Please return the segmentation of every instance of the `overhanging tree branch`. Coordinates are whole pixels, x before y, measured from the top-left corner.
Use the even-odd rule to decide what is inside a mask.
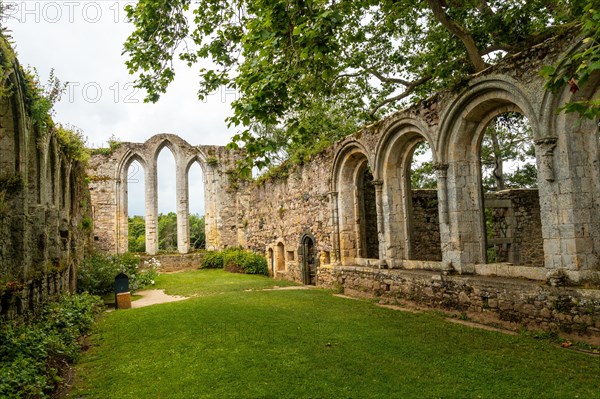
[[[460,39],[464,45],[468,54],[470,60],[475,69],[476,72],[479,72],[486,68],[486,65],[482,58],[481,54],[472,36],[468,31],[447,15],[442,6],[441,0],[427,0],[428,3],[436,19],[441,22],[444,27],[451,33]]]
[[[379,79],[381,82],[386,83],[397,83],[406,86],[410,86],[412,83],[406,80],[398,78],[388,77],[385,76],[378,71],[372,68],[366,68],[365,70],[372,75]]]
[[[408,83],[404,91],[398,95],[384,100],[374,107],[371,111],[369,115],[373,120],[376,112],[384,106],[390,103],[401,100],[407,97],[419,86],[423,84],[432,79],[432,76],[426,76],[422,78],[413,82]]]

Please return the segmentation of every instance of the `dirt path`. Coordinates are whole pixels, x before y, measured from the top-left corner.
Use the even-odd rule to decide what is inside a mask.
[[[140,299],[132,302],[132,308],[139,308],[153,305],[163,303],[174,302],[183,300],[188,299],[188,297],[178,296],[172,296],[165,293],[164,290],[146,290],[144,291],[135,292],[137,295],[141,295],[143,297]]]

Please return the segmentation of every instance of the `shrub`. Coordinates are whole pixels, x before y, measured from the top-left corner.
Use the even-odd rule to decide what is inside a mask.
[[[140,256],[129,253],[114,256],[101,254],[97,253],[85,259],[79,269],[78,274],[78,292],[87,292],[97,295],[103,295],[113,292],[115,277],[120,273],[125,273],[129,278],[129,285],[130,291],[136,291],[144,288],[154,283],[160,263],[154,257],[140,265]]]
[[[115,266],[110,257],[100,254],[93,254],[82,262],[78,270],[77,278],[78,282],[78,292],[88,292],[92,294],[101,295],[111,292],[113,289],[114,283],[114,279],[118,272],[116,272]]]
[[[204,255],[201,264],[200,268],[204,269],[215,268],[213,269],[219,268],[223,268],[224,264],[223,263],[223,259],[224,251],[207,251]]]
[[[0,398],[47,398],[62,380],[60,376],[60,367],[75,360],[80,352],[79,337],[89,331],[95,316],[103,308],[100,298],[86,294],[64,296],[59,302],[48,303],[44,307],[38,320],[27,324],[20,324],[16,322],[3,322],[0,326]]]
[[[268,274],[268,268],[266,259],[262,255],[236,248],[231,248],[221,251],[213,251],[207,252],[202,262],[201,268],[223,268],[227,271],[236,273],[255,274]]]

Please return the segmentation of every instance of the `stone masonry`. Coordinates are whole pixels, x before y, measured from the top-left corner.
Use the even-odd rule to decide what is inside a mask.
[[[148,251],[156,251],[155,156],[164,145],[170,145],[178,164],[179,213],[184,220],[187,210],[183,172],[197,158],[214,185],[207,184],[207,200],[214,212],[207,210],[210,249],[238,245],[266,254],[272,275],[306,283],[306,258],[317,264],[316,285],[369,292],[374,295],[411,298],[436,306],[494,312],[506,318],[553,328],[573,328],[598,335],[600,310],[600,149],[597,120],[579,120],[577,115],[556,111],[565,102],[597,98],[600,93],[600,73],[596,73],[574,94],[567,88],[555,93],[546,91],[539,70],[581,45],[577,38],[554,38],[506,59],[451,90],[445,91],[369,126],[327,148],[302,165],[284,166],[271,178],[248,183],[229,180],[226,172],[235,156],[222,149],[215,149],[219,167],[211,169],[206,148],[193,147],[172,135],[157,135],[144,144],[125,143],[110,156],[96,157],[91,168],[96,237],[101,248],[118,253],[126,250],[126,170],[134,158],[146,169]],[[538,177],[536,190],[511,190],[488,196],[483,195],[479,147],[486,127],[496,116],[508,112],[517,112],[528,118],[534,139]],[[432,151],[437,180],[436,191],[428,193],[410,189],[410,167],[415,146],[426,141]],[[486,228],[486,207],[493,213],[494,225],[490,237]],[[183,222],[180,252],[188,250]],[[497,259],[490,263],[488,249],[493,246]],[[311,241],[311,254],[305,254],[307,236]],[[564,285],[590,287],[565,289]]]
[[[2,52],[0,56],[8,77],[1,88],[8,91],[8,95],[0,97],[0,318],[12,319],[26,316],[37,311],[42,303],[55,295],[75,291],[77,268],[90,246],[90,236],[92,221],[89,211],[89,197],[85,185],[85,169],[80,161],[73,159],[69,154],[68,144],[61,139],[51,127],[41,127],[33,122],[30,109],[31,99],[27,97],[24,74],[4,38],[0,36]]]
[[[190,248],[189,231],[189,211],[188,172],[193,163],[197,162],[203,170],[205,193],[206,246],[208,250],[238,245],[237,203],[240,197],[236,195],[236,190],[231,187],[227,171],[231,170],[236,159],[235,155],[223,147],[213,146],[192,146],[177,136],[170,134],[160,134],[154,136],[144,143],[120,143],[114,151],[93,155],[88,170],[94,217],[94,238],[97,248],[103,251],[115,253],[123,253],[128,251],[128,216],[127,211],[129,168],[134,161],[138,161],[144,169],[145,189],[146,251],[151,255],[158,253],[157,159],[162,148],[168,147],[174,155],[176,166],[176,186],[178,249],[180,253],[188,253]]]

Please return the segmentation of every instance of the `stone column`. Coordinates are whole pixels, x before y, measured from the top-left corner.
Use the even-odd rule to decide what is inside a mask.
[[[116,208],[116,234],[115,253],[120,254],[128,251],[128,193],[127,170],[126,170],[121,174],[121,178],[116,183],[116,191],[117,195]]]
[[[356,186],[354,189],[354,208],[354,228],[355,258],[366,258],[366,244],[364,235],[361,223],[361,215],[364,214],[364,209],[361,209],[361,194],[359,189]]]
[[[150,255],[156,255],[158,252],[158,208],[157,175],[157,170],[156,159],[150,159],[147,163],[148,167],[145,173],[145,190],[146,230],[146,252]]]
[[[205,237],[206,242],[205,246],[207,250],[219,250],[220,238],[217,223],[215,187],[216,183],[215,174],[213,167],[204,164],[202,168],[203,172],[204,186],[205,212]]]
[[[335,265],[340,265],[341,260],[340,251],[339,221],[338,198],[338,192],[328,192],[331,212],[331,223],[333,232],[331,242],[332,242],[332,246],[331,263]]]
[[[178,249],[179,253],[184,254],[188,253],[190,249],[189,209],[189,195],[188,176],[186,167],[181,160],[177,159],[176,162],[176,191],[177,213],[177,233]]]
[[[435,163],[434,168],[436,173],[437,181],[438,205],[440,232],[440,237],[442,248],[442,269],[446,271],[452,270],[452,261],[450,260],[448,254],[443,250],[450,247],[451,237],[449,221],[448,196],[448,187],[447,176],[449,165],[444,163]]]
[[[476,161],[458,160],[449,164],[447,175],[446,195],[448,220],[448,224],[440,223],[443,262],[448,266],[452,266],[459,274],[469,274],[475,271],[475,264],[483,262],[485,251],[485,233],[482,216],[483,210],[483,203],[480,185],[477,180],[477,171],[478,165]]]
[[[379,251],[379,261],[378,265],[380,269],[385,269],[387,264],[386,263],[386,253],[385,230],[384,216],[383,205],[383,180],[374,180],[373,183],[375,187],[376,200],[377,220],[378,237]]]
[[[448,204],[447,197],[448,193],[447,186],[447,173],[449,166],[448,164],[436,163],[434,167],[437,179],[438,204],[439,214],[440,223],[447,224],[449,223],[448,212]]]
[[[537,153],[541,155],[540,157],[538,174],[540,178],[552,183],[555,179],[554,166],[554,150],[557,144],[557,137],[545,137],[534,141],[535,145],[537,148]]]

